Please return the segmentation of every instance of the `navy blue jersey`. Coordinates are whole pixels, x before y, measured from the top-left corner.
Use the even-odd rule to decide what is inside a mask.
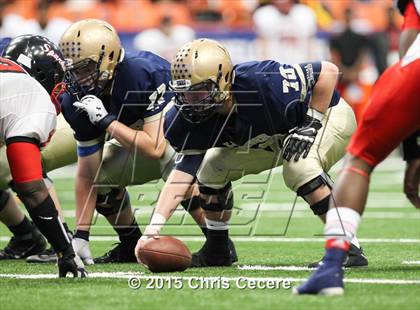
[[[122,61],[116,67],[115,76],[113,80],[111,95],[107,96],[100,96],[109,113],[115,115],[119,121],[128,126],[132,125],[140,120],[144,120],[160,114],[173,95],[166,91],[170,78],[170,64],[162,58],[150,52],[142,51],[137,54],[127,54]],[[69,94],[65,93],[60,99],[63,113],[65,118],[74,130],[76,140],[80,142],[79,145],[92,141],[102,141],[105,132],[101,130],[90,122],[86,113],[82,111],[78,111],[72,104],[77,100]]]
[[[8,45],[11,40],[11,38],[7,37],[3,37],[5,38],[0,38],[0,57],[2,56]]]
[[[311,97],[313,88],[318,79],[321,66],[320,62],[295,65],[284,65],[274,61],[256,61],[240,64],[234,67],[234,79],[232,87],[232,95],[236,110],[230,117],[217,114],[202,124],[192,124],[185,120],[175,107],[170,108],[165,117],[165,136],[176,151],[186,154],[200,154],[213,147],[229,147],[246,146],[252,148],[272,149],[274,144],[269,141],[288,133],[290,129],[300,125],[306,114]],[[337,105],[340,97],[335,91],[329,106]]]

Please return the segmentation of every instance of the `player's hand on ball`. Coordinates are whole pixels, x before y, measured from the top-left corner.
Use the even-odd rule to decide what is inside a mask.
[[[296,127],[289,131],[289,135],[285,139],[283,150],[283,158],[288,161],[289,161],[294,157],[295,162],[299,160],[301,156],[305,159],[307,157],[311,148],[315,141],[316,136],[319,130],[322,126],[320,119],[318,119],[307,114],[301,126]]]
[[[144,264],[145,263],[141,261],[139,253],[144,247],[147,241],[151,238],[158,238],[159,236],[159,231],[152,226],[150,225],[148,225],[144,231],[144,232],[141,238],[139,239],[135,248],[135,255],[137,259],[138,263]]]
[[[100,128],[104,130],[107,128],[112,121],[116,120],[115,116],[108,113],[103,104],[101,99],[93,95],[86,95],[79,101],[74,102],[73,104],[76,108],[81,109],[87,113],[89,117],[90,122],[96,125]]]

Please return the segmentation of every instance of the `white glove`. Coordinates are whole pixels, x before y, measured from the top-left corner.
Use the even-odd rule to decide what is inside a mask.
[[[73,248],[75,252],[81,259],[86,265],[93,265],[94,263],[91,253],[90,249],[89,242],[83,239],[79,238],[73,238],[72,243]]]
[[[103,104],[101,100],[97,97],[93,95],[86,95],[79,101],[74,102],[73,105],[77,108],[81,109],[87,113],[89,117],[90,122],[96,125],[103,119],[108,115],[108,113]]]

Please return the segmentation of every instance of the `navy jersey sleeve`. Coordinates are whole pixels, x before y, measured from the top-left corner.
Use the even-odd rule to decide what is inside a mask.
[[[235,68],[235,74],[239,76],[242,81],[250,80],[254,80],[265,99],[273,102],[278,102],[286,106],[291,103],[298,102],[309,102],[312,91],[318,80],[321,70],[321,62],[316,62],[296,64],[281,64],[275,61],[263,61],[259,62],[253,62],[241,64]],[[333,100],[330,105],[334,105]]]
[[[144,118],[151,117],[158,114],[163,111],[164,107],[172,100],[173,94],[168,89],[170,78],[170,66],[169,62],[162,58],[152,53],[144,51],[143,53],[143,57],[148,60],[149,67],[148,67],[150,78],[149,84],[145,86],[151,93],[148,97],[149,101],[149,104],[145,111]]]
[[[266,100],[269,100],[280,103],[286,106],[289,104],[297,102],[303,103],[308,101],[308,96],[317,81],[321,67],[321,63],[311,63],[295,65],[281,64],[274,61],[264,61],[257,63],[255,70],[255,77],[260,87],[259,88],[267,91],[262,94]]]
[[[11,38],[10,37],[6,37],[4,38],[0,38],[0,56],[2,56],[5,51],[11,40]]]
[[[127,57],[123,62],[118,65],[118,70],[116,74],[115,83],[113,89],[111,103],[111,113],[118,117],[119,120],[128,125],[132,124],[140,117],[144,119],[160,114],[172,97],[166,89],[170,79],[170,65],[167,61],[152,53],[148,52],[141,52],[135,56]]]
[[[66,120],[70,125],[74,132],[75,139],[83,144],[83,142],[102,141],[105,133],[100,129],[91,123],[86,113],[80,110],[79,111],[73,106],[74,98],[70,95],[66,93],[60,97],[60,102],[63,115]]]
[[[209,135],[203,134],[201,130],[184,119],[177,109],[175,107],[171,107],[165,115],[164,122],[164,133],[166,139],[176,152],[183,154],[192,155],[202,154],[206,152],[207,149],[211,148],[211,139]]]
[[[296,125],[302,120],[302,116],[306,113],[311,99],[313,89],[318,81],[321,69],[321,62],[304,63],[291,65],[285,64],[281,64],[275,61],[263,61],[241,64],[235,68],[235,74],[238,75],[238,83],[243,84],[242,88],[249,88],[253,85],[248,85],[252,80],[255,86],[259,91],[261,99],[269,106],[286,116],[287,120],[292,124]],[[339,94],[335,92],[329,106],[333,106],[337,104],[339,99]]]

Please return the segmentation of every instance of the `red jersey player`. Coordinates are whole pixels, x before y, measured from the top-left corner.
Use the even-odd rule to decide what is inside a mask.
[[[382,161],[404,140],[407,164],[404,188],[406,195],[416,208],[420,208],[419,186],[420,176],[420,146],[418,145],[420,124],[420,2],[416,8],[416,2],[404,0],[398,2],[398,6],[403,13],[405,18],[400,46],[402,58],[398,63],[387,69],[375,84],[370,103],[361,122],[351,140],[347,150],[349,157],[333,191],[333,197],[330,201],[330,209],[327,213],[325,229],[326,241],[326,253],[323,259],[323,263],[311,276],[306,283],[295,289],[293,293],[302,294],[340,295],[344,293],[342,261],[346,258],[350,240],[356,233],[366,203],[369,186],[369,177],[376,165]]]
[[[40,147],[45,146],[48,142],[55,130],[57,113],[61,110],[55,96],[56,90],[60,87],[64,74],[64,59],[59,49],[52,42],[41,36],[24,35],[12,40],[5,51],[4,58],[0,58],[0,141],[6,144],[8,161],[13,179],[13,187],[24,204],[34,223],[51,244],[57,253],[58,261],[59,277],[65,277],[68,272],[74,275],[84,277],[86,273],[80,261],[75,255],[71,244],[60,220],[54,203],[43,180],[42,172]],[[0,210],[7,208],[8,202],[12,197],[5,191],[0,191]]]

